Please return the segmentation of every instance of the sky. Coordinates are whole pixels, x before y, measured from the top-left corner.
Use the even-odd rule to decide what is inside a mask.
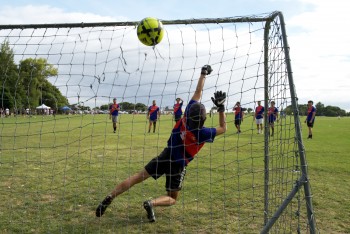
[[[294,81],[300,104],[304,104],[311,99],[315,103],[320,102],[326,105],[338,106],[350,112],[350,73],[349,69],[350,55],[350,31],[350,17],[348,13],[350,6],[350,1],[346,0],[220,0],[213,1],[199,0],[186,1],[180,0],[152,0],[130,0],[126,1],[114,0],[63,0],[47,1],[37,0],[33,1],[23,0],[0,0],[0,24],[4,25],[9,24],[63,23],[96,22],[137,21],[151,15],[162,20],[190,19],[195,18],[217,18],[252,15],[281,11],[285,20],[290,51]]]

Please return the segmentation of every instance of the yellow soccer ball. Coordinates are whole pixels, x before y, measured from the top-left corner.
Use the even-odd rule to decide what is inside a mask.
[[[164,30],[163,25],[160,20],[157,19],[152,17],[147,17],[140,21],[140,22],[137,28],[137,35],[140,42],[147,46],[154,46],[161,42],[162,39],[164,34]]]

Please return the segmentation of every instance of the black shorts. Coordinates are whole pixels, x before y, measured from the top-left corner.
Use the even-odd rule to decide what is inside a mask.
[[[307,125],[307,126],[312,128],[314,124],[314,122],[311,122],[311,124],[308,120]]]
[[[145,166],[145,170],[156,180],[164,174],[166,175],[166,191],[177,191],[181,190],[183,181],[186,173],[186,168],[172,160],[171,161],[170,150],[171,149],[165,148],[159,156],[154,158]]]
[[[237,125],[241,125],[241,119],[235,119],[234,124]]]

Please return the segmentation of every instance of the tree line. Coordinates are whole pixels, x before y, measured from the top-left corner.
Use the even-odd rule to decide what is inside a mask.
[[[9,42],[6,41],[1,44],[0,51],[0,86],[1,90],[0,103],[0,108],[3,109],[8,108],[12,110],[16,113],[28,108],[30,109],[34,109],[43,103],[57,110],[58,108],[69,104],[67,98],[62,95],[58,88],[51,84],[48,80],[49,77],[58,76],[58,70],[51,64],[49,64],[45,58],[27,58],[22,60],[17,64],[15,63],[13,50],[9,47]]]
[[[120,102],[122,103],[118,103],[122,111],[133,112],[135,111],[140,112],[140,111],[143,112],[147,110],[148,108],[145,104],[141,103],[135,103],[137,104],[126,102]],[[100,108],[102,110],[108,110],[110,104],[108,105],[101,105]]]
[[[44,58],[28,58],[21,60],[18,65],[15,63],[13,50],[9,47],[9,42],[6,41],[1,44],[0,51],[0,86],[1,90],[0,101],[0,108],[3,110],[9,108],[15,112],[22,111],[27,108],[34,109],[38,106],[44,103],[54,109],[59,110],[59,108],[70,104],[67,98],[61,94],[60,90],[48,81],[48,77],[53,77],[58,75],[58,70]],[[319,116],[350,116],[350,113],[336,106],[326,106],[319,101],[315,106],[317,110],[316,115]],[[121,110],[130,112],[137,111],[147,111],[147,106],[142,103],[137,103],[121,102],[119,103]],[[305,104],[299,106],[299,115],[307,115],[307,105]],[[292,109],[290,105],[283,111],[287,114],[292,114]],[[110,104],[99,106],[99,110],[108,110]],[[248,113],[254,110],[248,107]],[[78,109],[86,109],[82,107]]]
[[[315,104],[316,112],[316,116],[326,116],[330,117],[345,116],[350,116],[350,112],[346,112],[346,111],[336,106],[330,106],[332,105],[325,106],[323,103],[319,102]],[[299,114],[302,115],[307,115],[307,108],[308,110],[307,104],[301,104],[303,105],[298,105],[299,109]],[[289,106],[285,109],[285,113],[289,115],[292,114],[292,110],[291,106]]]
[[[17,65],[15,62],[13,49],[11,49],[8,41],[6,41],[1,44],[0,51],[0,86],[1,90],[0,101],[0,109],[3,110],[7,108],[16,113],[24,112],[25,109],[34,109],[39,105],[44,104],[58,111],[62,106],[70,106],[72,110],[90,110],[90,107],[88,107],[77,105],[71,106],[67,98],[61,94],[60,90],[49,82],[48,78],[58,76],[58,70],[44,58],[28,58],[21,60]],[[140,112],[147,111],[147,106],[142,103],[137,103],[121,102],[119,103],[121,110],[131,112],[135,111]],[[96,107],[93,109],[108,110],[111,103]]]

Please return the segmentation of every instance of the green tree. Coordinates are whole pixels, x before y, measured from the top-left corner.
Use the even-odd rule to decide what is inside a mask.
[[[0,87],[1,91],[0,102],[0,108],[8,108],[12,109],[16,107],[16,96],[17,94],[16,89],[19,84],[18,79],[17,66],[14,61],[14,55],[13,51],[10,47],[8,41],[1,44],[0,51]]]
[[[121,108],[121,110],[126,111],[145,111],[147,110],[147,106],[145,104],[141,103],[135,103],[137,104],[126,102],[123,102],[119,103],[119,104]]]
[[[119,103],[121,110],[126,111],[131,111],[135,109],[135,104],[127,102],[123,102]]]
[[[320,102],[319,102],[315,105],[316,111],[316,115],[319,116],[327,116],[331,117],[340,116],[347,116],[348,114],[346,111],[338,107],[334,106],[326,106],[326,107]],[[307,115],[307,110],[308,108],[306,104],[305,104],[297,106],[299,107],[299,114],[302,115]],[[292,114],[292,110],[291,106],[289,106],[285,109],[285,113],[288,115]]]
[[[324,111],[326,116],[332,116],[330,117],[341,116],[346,116],[346,111],[341,109],[341,108],[334,106],[326,106]]]
[[[316,114],[318,116],[322,116],[326,115],[325,112],[325,108],[324,104],[323,104],[320,102],[319,102],[315,105],[316,111],[317,109]]]
[[[57,76],[58,72],[57,68],[47,62],[47,60],[43,58],[33,59],[34,58],[29,58],[20,62],[19,69],[20,77],[23,83],[25,97],[29,97],[26,103],[27,106],[31,108],[35,107],[43,103],[56,109],[60,107],[68,104],[68,100],[61,94],[57,87],[53,86],[47,79],[53,76]]]
[[[102,110],[109,110],[109,108],[110,104],[104,104],[106,105],[101,105],[99,109]]]
[[[147,110],[147,106],[145,104],[141,103],[137,103],[135,106],[135,110],[140,111],[146,111]]]
[[[56,76],[58,75],[58,70],[53,65],[49,64],[47,60],[43,58],[30,58],[20,61],[19,65],[15,64],[13,51],[9,45],[9,41],[4,41],[0,47],[0,90],[1,88],[0,105],[1,108],[9,108],[15,111],[19,111],[28,108],[32,109],[39,105],[44,103],[49,106],[55,109],[68,104],[67,98],[62,95],[58,88],[51,84],[48,80],[49,77]]]

